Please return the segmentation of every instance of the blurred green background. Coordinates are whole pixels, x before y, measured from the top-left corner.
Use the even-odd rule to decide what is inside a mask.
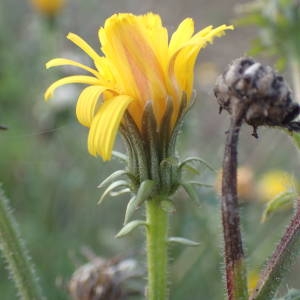
[[[160,14],[166,27],[172,32],[184,17],[194,17],[197,29],[210,25],[230,24],[236,16],[234,7],[242,1],[192,0],[147,0],[143,1],[133,0],[102,1],[98,0],[69,0],[53,19],[32,7],[31,1],[1,0],[0,7],[0,124],[8,126],[9,130],[0,132],[0,181],[12,203],[17,220],[36,267],[40,280],[48,299],[69,299],[66,286],[79,261],[86,262],[80,250],[85,245],[101,257],[110,258],[120,256],[137,258],[142,268],[144,267],[144,235],[138,231],[121,240],[113,238],[121,227],[128,198],[124,196],[106,201],[100,207],[96,204],[102,192],[95,187],[113,171],[123,167],[117,160],[106,163],[88,154],[86,144],[87,130],[77,123],[74,113],[79,86],[69,86],[58,90],[54,98],[45,104],[42,93],[52,81],[72,72],[72,68],[46,71],[44,65],[49,59],[56,57],[74,58],[82,62],[87,62],[81,51],[64,38],[71,31],[80,35],[98,49],[97,31],[107,17],[117,12],[144,13],[150,11]],[[222,240],[218,197],[214,189],[199,189],[200,207],[189,201],[183,191],[174,196],[177,211],[172,217],[171,234],[200,241],[200,247],[187,249],[181,246],[174,246],[171,250],[171,299],[222,299],[224,295],[222,273]],[[261,225],[260,220],[265,203],[258,201],[257,185],[264,173],[273,169],[281,169],[299,178],[299,156],[289,137],[278,129],[260,129],[258,141],[251,136],[251,127],[242,130],[239,160],[241,165],[247,166],[253,177],[249,182],[251,193],[242,204],[242,219],[249,269],[255,278],[260,267],[275,245],[288,221],[291,209],[280,212]],[[228,121],[226,114],[218,115],[218,107],[211,90],[216,77],[233,59],[246,54],[258,30],[253,26],[236,29],[206,48],[200,54],[196,70],[195,83],[197,98],[194,108],[190,113],[179,141],[178,152],[182,158],[191,155],[199,156],[212,164],[216,169],[220,169],[226,128]],[[16,299],[14,285],[9,281],[4,262],[0,259],[0,300]],[[285,292],[288,287],[300,288],[300,283],[296,275],[300,270],[299,258],[289,278],[283,282],[281,291]],[[202,171],[200,179],[214,185],[215,179],[210,173]],[[120,141],[116,148],[122,150]]]

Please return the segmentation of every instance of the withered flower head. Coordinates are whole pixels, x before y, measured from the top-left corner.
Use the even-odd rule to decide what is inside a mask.
[[[218,77],[214,91],[220,107],[220,112],[223,109],[227,110],[231,115],[237,114],[244,110],[244,121],[254,128],[253,135],[257,138],[256,128],[259,126],[278,126],[297,131],[300,129],[299,123],[293,120],[300,114],[300,108],[298,104],[292,100],[290,88],[282,76],[278,75],[270,66],[265,66],[251,58],[244,57],[234,60],[224,73]]]
[[[137,263],[134,259],[125,259],[115,258],[107,260],[97,256],[89,262],[83,265],[74,272],[68,286],[69,293],[72,300],[104,300],[129,299],[135,295],[139,295],[140,291],[133,289],[126,285],[127,281],[134,278],[141,278],[142,274],[140,270],[138,270]]]

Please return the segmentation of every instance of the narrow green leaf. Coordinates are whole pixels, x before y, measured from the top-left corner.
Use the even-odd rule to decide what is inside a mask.
[[[273,213],[285,208],[292,207],[294,201],[297,196],[298,195],[294,192],[284,192],[279,195],[272,200],[267,203],[262,215],[261,221],[264,222],[265,222],[270,215],[273,214]]]
[[[159,138],[157,128],[157,124],[155,115],[153,110],[152,101],[148,101],[144,108],[144,113],[142,119],[142,130],[143,136],[147,142],[148,153],[150,162],[151,162],[149,170],[150,172],[150,177],[156,182],[160,182],[160,173],[158,168],[159,162],[159,156],[158,152]]]
[[[146,180],[142,182],[138,190],[136,195],[136,199],[135,203],[136,207],[140,207],[143,202],[147,200],[150,196],[155,186],[155,185],[154,181],[150,180]]]
[[[114,182],[110,185],[108,187],[103,193],[98,202],[97,203],[97,204],[101,204],[107,195],[116,188],[125,187],[129,188],[127,187],[129,186],[127,181],[123,180],[119,180]]]
[[[186,183],[180,183],[180,184],[184,189],[188,195],[190,199],[194,202],[199,206],[200,204],[197,190],[196,189],[192,184]]]
[[[161,183],[165,191],[168,193],[170,188],[172,184],[172,165],[168,164],[164,164],[164,160],[168,157],[173,154],[168,153],[168,149],[170,140],[171,130],[171,122],[173,110],[173,102],[171,97],[167,97],[166,102],[166,107],[165,112],[162,118],[159,132],[160,138],[159,136],[160,143],[157,144],[160,148],[161,164],[160,162]]]
[[[123,225],[127,224],[129,220],[135,211],[136,209],[135,201],[136,203],[136,198],[137,197],[133,196],[128,203],[127,206],[125,214],[124,222]]]
[[[168,237],[168,242],[171,243],[176,243],[187,246],[194,247],[201,245],[199,244],[201,243],[197,242],[184,238],[180,237],[170,237],[169,239]]]
[[[14,298],[15,299],[19,298],[26,300],[40,300],[45,299],[43,295],[30,257],[29,256],[27,248],[21,237],[19,227],[11,210],[9,201],[4,194],[4,193],[0,184],[0,249],[4,258],[7,263],[7,269],[10,274],[10,277],[13,281],[18,291],[18,297]]]
[[[175,148],[176,142],[180,132],[183,125],[183,120],[185,116],[193,105],[195,101],[195,95],[193,95],[188,104],[187,97],[186,93],[185,92],[184,94],[183,92],[181,100],[181,104],[179,110],[177,119],[175,123],[176,124],[170,136],[170,140],[168,146],[167,156],[173,156],[175,152]]]
[[[196,181],[189,181],[185,183],[190,184],[196,185],[202,187],[210,188],[215,187],[211,184],[209,184]]]
[[[163,158],[167,157],[168,155],[168,144],[170,139],[171,129],[170,131],[171,126],[171,122],[173,110],[173,101],[171,97],[167,97],[166,102],[166,109],[161,121],[161,125],[159,133],[160,133],[160,138],[161,144],[160,142],[161,150],[161,154]]]
[[[169,200],[162,200],[160,203],[160,205],[162,209],[163,210],[168,213],[172,213],[176,212],[176,208],[174,204],[171,200],[167,199]]]
[[[147,225],[146,221],[139,220],[135,220],[126,224],[119,232],[116,236],[116,238],[120,238],[125,236],[129,234],[135,229],[140,226],[145,226]]]
[[[126,163],[127,163],[128,159],[127,155],[124,154],[120,152],[116,151],[112,151],[113,158],[114,157],[115,157]]]
[[[169,166],[177,166],[178,162],[178,159],[175,157],[168,157],[166,158],[160,162],[160,166],[161,168],[165,168]]]
[[[133,174],[138,174],[138,160],[136,152],[131,138],[124,124],[121,124],[119,130],[121,134],[122,140],[123,138],[123,143],[126,149],[128,157],[128,161],[127,164],[129,172]]]
[[[129,113],[128,112],[124,114],[124,118],[123,119],[126,126],[126,129],[127,135],[130,139],[130,144],[131,142],[133,146],[134,144],[135,158],[137,159],[138,163],[137,163],[140,181],[143,181],[147,179],[145,178],[149,178],[148,170],[147,165],[147,159],[144,145],[143,141],[143,137],[141,135],[140,131],[137,126],[135,122]]]
[[[131,190],[128,188],[124,188],[116,191],[111,191],[110,194],[111,197],[115,197],[123,194],[130,193],[131,193]]]
[[[190,157],[186,158],[184,161],[183,160],[179,166],[179,169],[183,168],[185,165],[193,162],[198,162],[204,165],[206,168],[215,173],[217,173],[217,172],[209,163],[202,159],[197,157]]]
[[[187,164],[183,165],[185,166],[181,166],[183,167],[178,170],[182,171],[180,170],[186,170],[195,175],[200,175],[200,171],[193,167]]]
[[[105,179],[96,187],[101,188],[102,188],[108,185],[112,182],[116,180],[118,178],[125,175],[126,176],[132,181],[134,181],[136,180],[133,174],[132,174],[125,170],[118,170],[113,173]]]

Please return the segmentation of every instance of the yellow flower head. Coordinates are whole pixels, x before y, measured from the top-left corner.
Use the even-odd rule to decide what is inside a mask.
[[[65,2],[65,0],[31,0],[32,4],[37,10],[46,15],[52,16],[56,14],[60,11],[63,6]]]
[[[69,59],[59,58],[53,59],[46,64],[47,69],[54,66],[71,65],[76,66],[90,73],[90,75],[78,75],[66,77],[55,82],[48,88],[44,98],[49,99],[57,87],[71,83],[81,83],[89,85],[81,93],[78,100],[76,111],[77,116],[80,123],[90,128],[88,140],[88,150],[93,155],[100,155],[105,161],[110,159],[117,132],[126,110],[140,131],[142,127],[142,118],[147,102],[151,102],[155,119],[159,130],[167,105],[167,100],[171,99],[172,103],[171,130],[175,125],[178,118],[183,95],[189,103],[192,94],[194,65],[199,51],[212,41],[214,37],[223,35],[225,31],[234,27],[223,25],[216,28],[209,26],[194,34],[194,21],[190,18],[183,20],[169,40],[167,29],[163,26],[159,16],[152,13],[137,16],[126,12],[114,15],[107,19],[104,25],[99,31],[99,38],[103,55],[99,54],[94,50],[81,38],[73,33],[69,33],[67,38],[89,55],[94,64],[94,69]]]

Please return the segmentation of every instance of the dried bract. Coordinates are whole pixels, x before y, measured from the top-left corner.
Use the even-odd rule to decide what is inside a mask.
[[[278,75],[270,66],[265,66],[251,58],[246,57],[237,59],[231,64],[223,74],[218,77],[214,91],[220,107],[220,112],[224,109],[228,111],[231,115],[237,114],[241,110],[245,110],[244,119],[249,125],[253,126],[253,136],[257,137],[256,130],[258,126],[277,126],[284,127],[292,131],[300,131],[300,123],[293,120],[300,114],[300,106],[292,100],[290,88],[282,76]]]

